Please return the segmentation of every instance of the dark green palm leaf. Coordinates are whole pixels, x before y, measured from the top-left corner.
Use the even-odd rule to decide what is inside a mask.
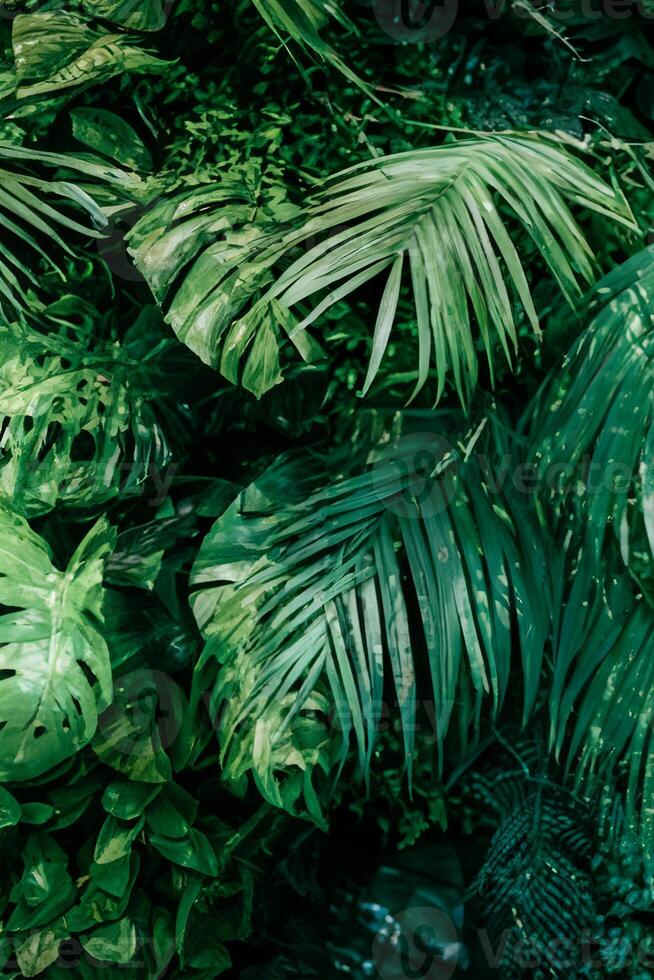
[[[641,843],[645,855],[651,856],[654,845],[654,740],[654,614],[648,604],[634,598],[626,582],[614,575],[599,576],[597,560],[590,549],[578,556],[574,565],[570,589],[555,637],[553,678],[550,699],[551,741],[557,757],[563,760],[576,789],[591,801],[613,801],[619,793],[625,794],[625,830]]]
[[[89,192],[96,188],[114,196],[113,209],[120,207],[121,197],[134,195],[142,182],[138,177],[107,165],[62,154],[39,151],[0,141],[0,216],[2,220],[2,234],[0,238],[0,318],[6,323],[12,321],[20,312],[36,302],[28,293],[28,286],[35,278],[33,264],[38,261],[55,270],[63,280],[64,274],[57,263],[64,255],[74,255],[68,239],[98,239],[107,225],[106,211]],[[76,183],[62,175],[56,178],[37,176],[36,169],[73,173]]]
[[[341,9],[339,0],[251,0],[267,24],[284,43],[289,39],[303,50],[310,53],[319,60],[327,63],[339,71],[348,79],[369,93],[370,88],[349,66],[331,45],[322,37],[322,32],[331,19],[339,23],[350,31],[354,31],[354,26]]]
[[[455,466],[459,453],[434,434],[420,434],[391,445],[357,473],[349,463],[332,483],[323,486],[310,461],[281,461],[236,500],[206,537],[193,570],[193,610],[208,641],[195,680],[202,691],[210,690],[209,707],[221,720],[222,751],[228,777],[237,778],[250,769],[267,798],[289,809],[303,787],[310,811],[318,808],[309,782],[314,766],[340,771],[353,738],[361,772],[369,770],[384,702],[402,725],[407,770],[411,775],[418,696],[430,703],[439,751],[453,721],[464,744],[475,739],[486,698],[491,716],[499,710],[509,685],[512,648],[519,649],[523,667],[525,717],[529,714],[536,695],[549,615],[538,537],[529,535],[524,513],[518,518],[505,494],[489,492],[474,461]],[[428,690],[420,692],[417,677],[425,669]],[[291,789],[279,776],[292,776]],[[337,465],[324,459],[323,470]]]
[[[639,578],[651,576],[651,555],[654,550],[654,247],[649,247],[610,273],[591,293],[589,308],[593,319],[567,356],[561,372],[539,396],[533,414],[533,457],[539,469],[541,482],[558,513],[564,513],[571,501],[584,520],[589,546],[599,558],[609,529],[618,537],[625,562],[632,564]],[[636,567],[639,548],[649,569]]]

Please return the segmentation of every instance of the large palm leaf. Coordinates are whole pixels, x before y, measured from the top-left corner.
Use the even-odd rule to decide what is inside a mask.
[[[550,697],[551,744],[557,758],[563,760],[574,787],[590,800],[608,805],[607,817],[619,793],[624,795],[625,826],[617,829],[640,841],[645,856],[650,862],[654,843],[654,614],[646,601],[636,599],[625,580],[599,569],[593,550],[582,550],[574,559],[571,582],[554,638],[553,676]],[[604,831],[613,832],[610,822]]]
[[[572,501],[586,524],[589,545],[599,557],[610,527],[620,541],[623,557],[640,579],[652,577],[651,561],[646,559],[654,550],[654,249],[650,246],[617,268],[598,284],[590,299],[590,323],[568,355],[562,369],[540,394],[533,411],[533,457],[540,471],[541,482],[559,513]]]
[[[474,461],[454,466],[459,454],[432,433],[403,438],[358,472],[348,463],[329,484],[307,460],[280,462],[240,496],[214,526],[200,550],[192,575],[194,613],[208,641],[195,680],[220,720],[223,755],[228,775],[235,778],[251,769],[267,798],[290,809],[302,787],[310,810],[317,810],[309,779],[314,766],[342,768],[352,736],[362,772],[368,771],[385,702],[401,723],[407,767],[410,777],[419,696],[429,705],[439,752],[454,718],[460,742],[474,740],[486,697],[490,714],[496,714],[508,689],[512,649],[520,650],[524,681],[524,712],[527,717],[536,697],[549,614],[543,588],[543,554],[524,514],[518,518],[505,494],[489,492]],[[430,679],[423,690],[417,678],[423,671]]]
[[[579,282],[593,279],[592,253],[569,209],[574,205],[629,224],[628,208],[620,196],[577,160],[543,137],[497,135],[387,156],[336,174],[319,194],[288,220],[276,222],[259,215],[248,222],[227,203],[227,190],[213,198],[205,188],[173,206],[163,201],[131,231],[131,252],[179,337],[206,362],[259,396],[282,380],[280,349],[288,338],[306,360],[317,354],[306,330],[331,305],[381,276],[385,278],[363,390],[367,391],[375,379],[389,341],[406,275],[410,279],[418,339],[416,392],[426,383],[433,360],[439,397],[450,374],[463,401],[477,378],[477,347],[482,344],[492,368],[494,343],[499,343],[509,359],[519,340],[514,304],[520,305],[535,334],[539,332],[538,319],[523,266],[508,229],[518,227],[529,235],[568,300],[579,295]],[[182,255],[174,246],[183,240]]]
[[[21,518],[4,508],[0,508],[0,633],[0,779],[22,780],[32,778],[56,765],[90,741],[96,729],[98,712],[110,704],[112,689],[109,653],[100,631],[102,595],[101,583],[104,559],[111,550],[113,535],[103,518],[84,539],[63,572],[54,565],[48,546]]]
[[[532,457],[538,468],[543,497],[564,535],[566,524],[572,525],[574,546],[573,560],[562,560],[556,575],[562,612],[555,633],[550,713],[552,747],[565,764],[577,788],[590,798],[614,801],[618,789],[625,793],[626,828],[643,843],[644,854],[651,854],[654,838],[654,783],[651,772],[652,753],[654,632],[652,550],[654,546],[654,420],[652,350],[654,331],[654,249],[649,247],[611,272],[591,293],[584,312],[590,322],[566,358],[563,369],[541,390],[532,411]],[[615,564],[615,541],[639,587],[637,599]]]

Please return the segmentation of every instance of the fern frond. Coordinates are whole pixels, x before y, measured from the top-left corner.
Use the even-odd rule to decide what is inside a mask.
[[[492,948],[498,951],[499,969],[503,980],[523,980],[528,977],[556,977],[562,980],[583,975],[584,950],[589,951],[591,931],[594,925],[594,909],[590,863],[593,839],[587,817],[564,790],[552,783],[544,782],[537,786],[524,785],[522,802],[504,817],[494,837],[476,883],[476,890],[482,903],[483,919],[492,941]]]

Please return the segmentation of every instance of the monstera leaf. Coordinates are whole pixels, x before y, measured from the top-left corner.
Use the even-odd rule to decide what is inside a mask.
[[[169,347],[168,339],[144,353],[141,347],[143,331],[154,326],[147,313],[154,310],[145,308],[137,323],[128,331],[121,345],[87,336],[81,330],[69,337],[64,331],[48,334],[29,329],[0,328],[0,419],[3,425],[0,441],[0,497],[25,516],[43,514],[59,504],[71,507],[97,506],[121,493],[142,493],[146,479],[164,480],[171,458],[171,449],[161,419],[165,411],[163,400],[154,409],[160,381],[158,356]],[[148,335],[151,341],[157,335],[154,331]]]
[[[483,346],[492,369],[495,341],[510,361],[518,342],[515,308],[521,308],[535,335],[540,331],[526,274],[508,228],[520,228],[534,241],[543,263],[571,302],[580,295],[579,281],[593,280],[592,253],[570,209],[581,207],[630,226],[629,210],[624,200],[582,163],[542,136],[492,135],[379,158],[334,175],[306,206],[275,221],[259,215],[254,221],[244,221],[237,190],[221,184],[213,191],[203,187],[184,200],[162,201],[131,230],[131,252],[178,336],[206,362],[259,396],[282,380],[281,347],[295,348],[306,361],[320,353],[306,329],[338,301],[380,278],[384,279],[363,393],[374,383],[390,339],[403,288],[410,290],[417,329],[416,393],[426,384],[433,361],[436,374],[436,396],[440,398],[449,375],[464,403],[478,378],[478,346]]]
[[[502,492],[489,490],[475,461],[464,462],[437,434],[424,433],[400,438],[359,470],[347,463],[329,484],[313,477],[309,461],[281,461],[238,498],[213,527],[200,550],[192,576],[194,613],[208,641],[197,671],[197,682],[219,724],[227,776],[238,777],[251,769],[266,796],[278,806],[290,807],[281,775],[301,776],[309,810],[316,810],[309,780],[312,770],[342,768],[352,741],[356,747],[359,769],[364,775],[370,767],[385,704],[398,714],[410,778],[417,723],[418,698],[432,706],[431,722],[440,752],[451,723],[463,745],[474,741],[486,700],[490,717],[498,713],[510,682],[511,650],[520,651],[526,718],[531,712],[538,687],[549,614],[538,534],[527,531],[529,521]],[[338,462],[322,460],[322,472],[334,471]]]
[[[25,520],[2,507],[0,511],[0,603],[8,609],[0,619],[0,780],[26,780],[42,774],[89,742],[96,729],[98,714],[111,700],[112,686],[109,654],[101,632],[102,579],[104,560],[112,549],[113,533],[104,518],[83,539],[64,572],[55,566],[46,543],[32,531]]]

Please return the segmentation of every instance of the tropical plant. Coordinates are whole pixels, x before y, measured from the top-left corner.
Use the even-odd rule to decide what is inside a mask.
[[[631,225],[625,201],[587,168],[547,139],[515,135],[494,135],[378,159],[333,176],[315,199],[284,222],[250,221],[238,206],[240,189],[227,186],[156,206],[130,233],[131,251],[177,335],[206,362],[259,396],[281,381],[280,354],[283,339],[288,339],[306,361],[318,354],[305,328],[337,302],[383,273],[387,273],[375,324],[370,359],[362,388],[365,394],[377,376],[396,316],[404,269],[410,276],[418,338],[417,394],[426,382],[433,356],[437,375],[436,399],[441,397],[449,373],[464,404],[477,381],[477,346],[470,315],[472,311],[492,372],[494,344],[498,341],[509,361],[519,342],[512,304],[517,298],[536,336],[541,336],[538,319],[523,267],[495,200],[529,233],[547,267],[570,303],[581,294],[578,280],[593,281],[592,253],[569,209],[571,203]],[[186,266],[186,273],[178,289],[170,289]],[[212,219],[208,205],[223,204]]]
[[[308,810],[317,810],[310,780],[312,767],[343,769],[353,737],[360,770],[367,773],[376,744],[385,698],[398,706],[403,729],[405,761],[410,786],[418,701],[419,654],[424,657],[440,757],[453,713],[463,753],[479,726],[484,696],[489,696],[489,713],[496,717],[508,690],[512,647],[519,648],[524,672],[524,715],[528,718],[536,697],[548,620],[547,603],[535,604],[536,584],[544,576],[545,558],[535,534],[521,545],[517,530],[527,519],[504,494],[492,495],[473,461],[455,468],[459,453],[436,434],[423,433],[398,440],[352,476],[348,459],[343,475],[328,486],[313,488],[308,464],[293,460],[277,463],[227,509],[204,541],[192,572],[192,606],[208,644],[198,665],[203,691],[209,682],[205,665],[220,662],[211,703],[220,716],[225,773],[236,780],[250,768],[267,799],[286,807],[299,790],[293,772],[301,769]],[[325,733],[330,726],[337,732],[331,758],[325,757]],[[277,771],[291,775],[289,788],[279,789]],[[318,466],[318,473],[335,469],[327,460]]]
[[[77,179],[86,178],[122,188],[130,183],[127,174],[97,163],[60,154],[32,150],[9,143],[0,143],[2,185],[0,200],[3,216],[3,240],[0,245],[0,315],[5,324],[27,307],[34,307],[34,300],[26,294],[27,284],[35,278],[33,271],[39,258],[65,281],[65,275],[55,260],[74,253],[62,234],[74,237],[100,238],[107,223],[107,215],[84,187],[64,179],[55,180],[39,177],[29,172],[33,164],[41,164],[48,168],[63,168],[74,173]],[[32,272],[26,263],[25,250],[32,255]],[[79,219],[90,219],[91,224],[82,224]]]
[[[654,251],[650,247],[622,264],[598,284],[587,302],[590,322],[566,358],[564,369],[542,394],[533,421],[534,459],[540,469],[542,482],[548,486],[557,509],[565,507],[579,480],[585,481],[588,492],[583,498],[589,543],[597,555],[601,553],[609,526],[617,537],[625,562],[629,565],[636,549],[633,539],[644,529],[649,550],[654,548],[653,488],[654,477],[651,471],[654,443],[651,378],[652,294],[654,287]]]
[[[0,970],[7,978],[121,975],[134,980],[365,976],[450,969],[480,977],[650,980],[654,868],[654,525],[652,384],[654,60],[646,29],[647,4],[618,19],[527,3],[447,9],[382,0],[178,0],[7,0],[0,9]]]
[[[345,14],[338,0],[277,0],[252,0],[252,2],[269,27],[286,45],[286,37],[318,59],[326,62],[339,71],[348,79],[367,91],[371,90],[357,75],[337,52],[331,44],[324,40],[321,33],[328,24],[331,18],[351,32],[355,30],[353,23]]]
[[[2,723],[1,779],[26,780],[52,768],[90,741],[95,731],[99,712],[111,702],[112,690],[109,651],[101,633],[103,561],[112,549],[112,531],[102,518],[80,544],[64,573],[54,566],[46,544],[28,526],[24,519],[3,508],[0,514],[2,537],[0,588],[3,606],[16,609],[3,615],[0,625],[0,712]]]
[[[68,97],[86,87],[103,82],[122,72],[149,72],[166,70],[166,63],[149,54],[130,41],[138,41],[118,32],[108,33],[96,30],[74,12],[45,11],[16,15],[12,29],[12,44],[14,57],[13,72],[9,77],[14,81],[15,89],[10,91],[7,80],[2,92],[6,102],[5,112],[18,108],[23,112],[35,112],[35,106],[43,100],[55,97]],[[97,15],[102,16],[104,12],[97,11]]]
[[[0,371],[0,417],[2,424],[0,471],[0,494],[17,512],[30,516],[43,513],[56,506],[96,507],[117,496],[143,492],[147,478],[163,476],[172,460],[172,446],[160,419],[167,414],[161,383],[169,341],[162,337],[156,347],[144,350],[144,331],[147,346],[155,339],[150,311],[146,308],[139,320],[126,334],[122,344],[95,341],[90,332],[98,327],[91,321],[85,331],[69,327],[46,333],[16,326],[0,328],[2,367]],[[72,313],[64,303],[46,310],[50,318],[61,320]],[[171,424],[171,431],[178,435],[183,425],[179,416]]]

